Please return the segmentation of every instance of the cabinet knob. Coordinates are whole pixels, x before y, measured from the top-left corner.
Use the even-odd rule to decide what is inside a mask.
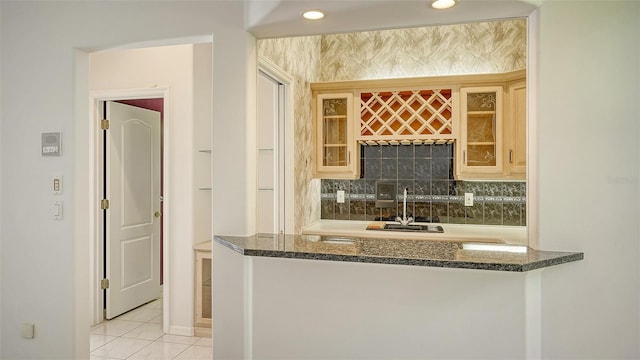
[[[512,164],[513,162],[513,151],[511,148],[509,151],[509,163]]]
[[[162,215],[160,211],[156,211],[154,214],[155,217],[158,218],[162,216],[160,215]]]

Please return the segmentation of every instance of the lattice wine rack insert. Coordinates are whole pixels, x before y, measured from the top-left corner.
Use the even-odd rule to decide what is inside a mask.
[[[439,140],[454,139],[452,100],[452,89],[430,89],[428,90],[412,90],[394,91],[364,92],[360,94],[361,105],[360,110],[360,132],[357,140],[394,140],[406,138]]]

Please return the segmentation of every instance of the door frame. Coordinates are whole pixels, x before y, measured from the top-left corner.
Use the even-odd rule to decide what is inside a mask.
[[[104,257],[103,236],[103,223],[102,212],[99,207],[102,198],[103,172],[103,138],[100,124],[102,108],[100,104],[105,101],[153,98],[163,98],[164,116],[163,121],[164,125],[161,134],[163,143],[162,158],[163,174],[162,172],[163,190],[162,228],[163,236],[163,274],[164,282],[162,286],[163,300],[163,332],[168,333],[170,315],[169,310],[170,294],[169,267],[169,246],[170,240],[169,223],[166,219],[170,218],[171,207],[170,198],[166,196],[171,186],[168,174],[170,174],[169,153],[171,147],[170,133],[166,131],[170,113],[168,101],[169,97],[169,89],[161,87],[150,88],[89,91],[90,102],[89,106],[90,114],[89,129],[91,136],[89,136],[90,159],[89,170],[90,177],[89,181],[90,205],[93,210],[88,218],[91,237],[89,244],[90,255],[89,264],[90,277],[89,290],[91,324],[96,325],[103,321],[104,300],[100,286],[100,281],[103,276]]]
[[[292,89],[294,78],[266,57],[258,56],[258,64],[256,72],[256,82],[260,71],[263,72],[283,85],[283,98],[279,101],[284,101],[283,112],[280,116],[279,122],[283,129],[278,131],[278,137],[283,137],[283,139],[279,139],[278,154],[279,164],[294,164],[294,95]],[[278,169],[278,202],[282,202],[278,207],[279,226],[286,234],[293,234],[295,226],[293,217],[286,215],[295,212],[294,203],[294,171],[293,166],[286,166],[282,165],[283,169]],[[284,145],[284,155],[282,151],[280,144]]]

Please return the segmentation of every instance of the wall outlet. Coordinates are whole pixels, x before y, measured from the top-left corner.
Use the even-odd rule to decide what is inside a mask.
[[[473,193],[465,193],[464,196],[464,205],[467,206],[473,206]]]
[[[344,203],[345,201],[345,191],[343,190],[338,190],[336,194],[336,199],[337,203]]]
[[[20,327],[20,334],[22,338],[29,339],[33,339],[34,337],[34,324],[32,323],[22,323]]]

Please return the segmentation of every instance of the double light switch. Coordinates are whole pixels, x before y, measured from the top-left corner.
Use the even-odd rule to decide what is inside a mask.
[[[58,175],[53,175],[50,179],[49,185],[52,195],[61,195],[63,190],[62,183],[62,176]],[[63,216],[63,204],[62,200],[53,200],[51,207],[51,216],[52,220],[62,220]]]

